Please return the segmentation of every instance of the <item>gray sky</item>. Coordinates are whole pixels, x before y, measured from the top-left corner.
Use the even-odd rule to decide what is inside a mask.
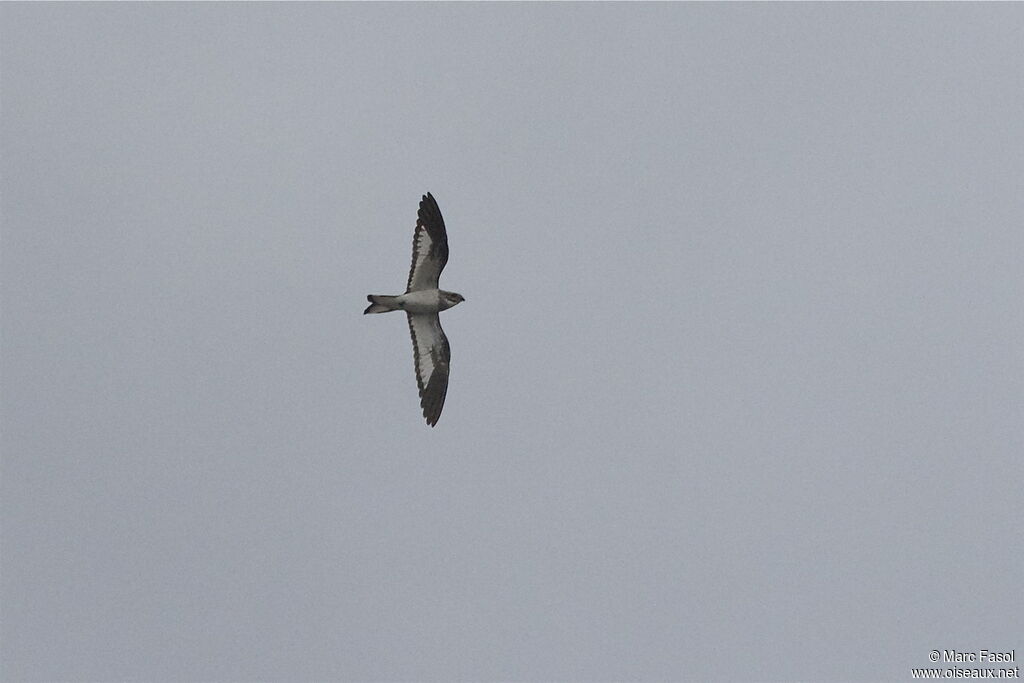
[[[1020,4],[435,4],[6,4],[0,5],[0,106],[2,110],[2,678],[7,681],[384,680],[907,680],[933,649],[1024,651],[1021,481],[1024,476],[1024,7]],[[420,418],[406,321],[399,315],[362,317],[366,294],[403,291],[418,198],[431,190],[447,221],[452,256],[441,282],[468,300],[442,317],[454,353],[447,406],[434,431]]]

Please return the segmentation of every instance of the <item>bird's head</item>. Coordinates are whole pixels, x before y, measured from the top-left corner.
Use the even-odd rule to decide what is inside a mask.
[[[442,295],[445,303],[445,308],[450,308],[464,301],[466,299],[460,294],[446,291],[442,291]]]

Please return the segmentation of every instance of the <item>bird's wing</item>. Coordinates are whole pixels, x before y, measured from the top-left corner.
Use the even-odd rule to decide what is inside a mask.
[[[449,378],[450,348],[449,343],[441,327],[438,314],[419,314],[407,313],[413,345],[416,375],[422,410],[427,423],[431,426],[435,425],[439,418],[444,404]]]
[[[434,289],[438,289],[439,277],[448,259],[448,244],[444,222],[438,206],[429,191],[422,199],[419,206],[417,222],[414,235],[412,260],[406,292]]]

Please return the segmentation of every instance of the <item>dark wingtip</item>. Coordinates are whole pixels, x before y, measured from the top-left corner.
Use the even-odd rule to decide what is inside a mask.
[[[431,414],[431,410],[424,406],[424,417],[427,425],[431,427],[435,427],[440,417],[440,409],[435,413]]]
[[[434,427],[440,418],[444,405],[448,384],[447,374],[443,372],[434,372],[421,393],[421,406],[425,420],[429,426]]]

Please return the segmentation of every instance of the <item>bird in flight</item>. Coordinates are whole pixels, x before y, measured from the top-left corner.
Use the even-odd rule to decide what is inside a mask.
[[[368,295],[369,306],[365,309],[364,314],[401,310],[406,312],[413,345],[416,376],[423,414],[428,425],[435,426],[443,408],[449,380],[450,347],[439,320],[439,312],[450,308],[465,300],[462,295],[439,289],[439,277],[448,260],[449,250],[444,222],[438,205],[429,191],[421,200],[414,234],[412,262],[406,292],[400,295]]]

